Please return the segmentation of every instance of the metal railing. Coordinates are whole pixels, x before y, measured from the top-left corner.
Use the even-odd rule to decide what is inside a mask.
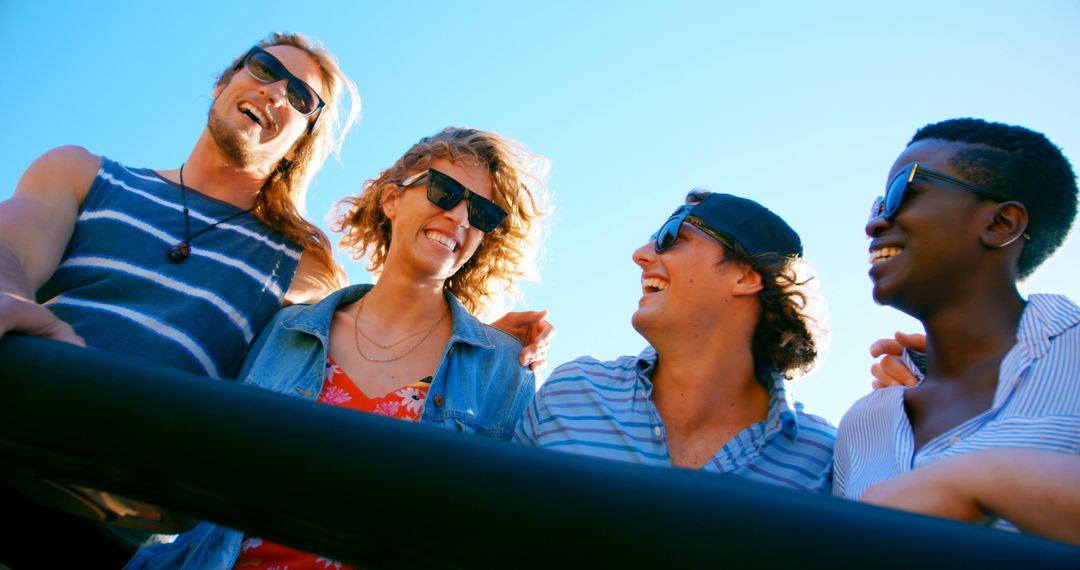
[[[1080,567],[1080,548],[1039,538],[878,508],[729,477],[681,470],[649,468],[548,452],[325,406],[225,381],[213,381],[131,359],[39,339],[7,336],[0,345],[0,468],[44,479],[111,491],[341,560],[373,567],[539,568],[589,566],[636,568],[748,567],[971,568]]]

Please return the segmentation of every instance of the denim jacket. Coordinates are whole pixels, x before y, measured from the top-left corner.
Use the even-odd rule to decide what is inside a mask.
[[[535,375],[517,362],[523,345],[511,336],[474,318],[453,295],[446,291],[452,322],[452,334],[429,390],[420,423],[446,429],[505,439],[512,437],[514,425],[535,393]],[[332,317],[339,306],[357,301],[371,289],[371,285],[354,285],[336,292],[314,305],[291,306],[281,310],[255,341],[237,379],[242,382],[300,398],[317,400],[322,387]],[[180,536],[173,543],[149,546],[141,549],[126,567],[133,569],[186,569],[231,568],[240,552],[244,536],[243,532],[204,522]]]

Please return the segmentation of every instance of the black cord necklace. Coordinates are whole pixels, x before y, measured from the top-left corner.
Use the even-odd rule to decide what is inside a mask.
[[[184,164],[182,164],[179,172],[185,227],[185,239],[174,245],[168,250],[167,255],[168,259],[174,263],[179,263],[188,258],[191,252],[190,242],[195,238],[212,230],[221,224],[241,215],[249,213],[253,211],[254,207],[235,213],[220,220],[214,222],[194,234],[190,233],[190,223],[189,210],[186,203],[186,187],[184,183],[183,174]]]

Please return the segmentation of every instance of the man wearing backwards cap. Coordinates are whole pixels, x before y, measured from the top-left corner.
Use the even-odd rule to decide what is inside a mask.
[[[823,419],[803,412],[788,396],[784,381],[810,369],[818,352],[806,308],[810,299],[795,273],[802,254],[801,238],[778,216],[751,199],[694,190],[651,239],[633,254],[633,261],[642,268],[642,296],[632,324],[651,344],[640,354],[605,363],[586,356],[556,368],[516,427],[515,441],[566,452],[656,466],[670,466],[733,474],[755,480],[818,492],[829,491],[835,429]]]

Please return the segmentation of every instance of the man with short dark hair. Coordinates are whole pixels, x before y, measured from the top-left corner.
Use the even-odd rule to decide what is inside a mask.
[[[800,238],[782,218],[750,199],[696,191],[688,195],[688,204],[679,207],[648,243],[634,252],[633,261],[641,267],[642,297],[631,323],[651,344],[640,354],[605,363],[584,356],[554,370],[520,421],[515,434],[516,441],[558,451],[644,464],[733,474],[754,480],[818,492],[829,489],[834,428],[821,418],[806,413],[789,398],[784,382],[811,367],[817,355],[805,278],[797,275],[802,249]]]
[[[895,386],[877,390],[856,403],[841,422],[836,446],[834,494],[857,499],[877,484],[901,476],[884,491],[870,492],[871,499],[896,506],[903,504],[881,496],[911,497],[899,487],[925,485],[928,479],[969,474],[974,466],[1001,463],[992,453],[958,462],[962,455],[1005,447],[1074,455],[1080,450],[1080,307],[1064,296],[1032,294],[1025,300],[1017,290],[1017,281],[1031,274],[1063,241],[1078,211],[1076,178],[1066,157],[1043,135],[1025,128],[973,119],[954,119],[921,128],[893,164],[885,195],[876,202],[865,232],[870,238],[870,272],[875,300],[919,319],[926,329],[925,375],[916,387]],[[1049,501],[1026,495],[1040,486],[996,488],[996,492],[1032,499],[992,503],[1006,506],[997,513],[983,511],[990,502],[952,511],[987,517],[1003,528],[1044,529],[1032,520],[1080,517],[1080,499]],[[1040,471],[1031,460],[1025,468],[1036,479]],[[923,504],[918,511],[943,513]],[[935,467],[922,478],[918,470]]]

